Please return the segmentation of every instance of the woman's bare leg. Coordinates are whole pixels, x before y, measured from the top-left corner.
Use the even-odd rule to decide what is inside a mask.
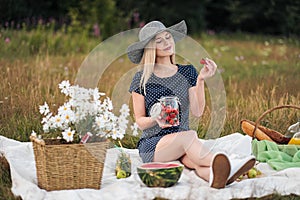
[[[167,135],[161,138],[156,147],[154,157],[154,161],[158,161],[165,162],[174,160],[181,159],[185,165],[196,170],[197,175],[202,178],[209,182],[210,186],[216,188],[225,188],[226,184],[231,168],[228,158],[225,154],[220,153],[214,155],[206,148],[203,145],[200,141],[195,131],[187,131]],[[212,170],[213,176],[210,173]]]
[[[197,165],[190,160],[187,155],[185,155],[181,157],[180,161],[187,167],[191,169],[195,169],[197,175],[203,179],[207,181],[209,181],[210,171],[209,167],[202,167]]]
[[[196,132],[191,130],[191,131],[180,132],[172,134],[169,134],[161,138],[156,147],[154,157],[154,161],[162,162],[166,162],[178,159],[186,154],[190,161],[199,167],[209,167],[211,163],[213,154],[206,148],[204,146],[199,140]]]

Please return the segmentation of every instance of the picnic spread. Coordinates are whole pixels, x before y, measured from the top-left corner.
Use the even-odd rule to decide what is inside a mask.
[[[140,179],[137,173],[137,167],[143,164],[137,149],[122,149],[130,156],[132,173],[128,178],[117,179],[115,173],[116,160],[121,152],[119,148],[113,148],[107,149],[100,189],[76,189],[47,191],[38,187],[37,182],[36,170],[33,150],[31,142],[20,142],[0,136],[0,155],[5,156],[10,166],[12,183],[12,191],[14,195],[19,196],[23,199],[37,200],[42,199],[71,199],[75,200],[80,199],[151,199],[158,197],[169,199],[228,199],[237,198],[260,197],[276,193],[283,195],[289,195],[291,194],[300,195],[300,153],[299,146],[293,145],[286,147],[288,145],[281,145],[263,140],[261,141],[252,140],[252,137],[238,133],[233,133],[229,135],[215,139],[204,140],[200,139],[204,145],[214,151],[222,151],[229,155],[230,159],[239,159],[254,154],[259,162],[256,167],[262,174],[258,177],[234,182],[223,189],[216,189],[209,187],[208,183],[197,176],[194,170],[184,168],[178,183],[171,187],[164,188],[158,187],[151,188],[146,186]]]

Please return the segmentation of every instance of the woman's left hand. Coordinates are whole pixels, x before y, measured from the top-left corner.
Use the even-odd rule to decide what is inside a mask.
[[[198,74],[198,79],[202,80],[211,77],[215,74],[217,67],[216,63],[212,60],[208,58],[205,59],[206,63],[205,65],[204,63],[204,67],[200,70],[199,76]]]

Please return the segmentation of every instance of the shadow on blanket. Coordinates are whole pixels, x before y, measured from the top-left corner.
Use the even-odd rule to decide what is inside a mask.
[[[9,200],[7,199],[21,200],[21,198],[20,197],[16,197],[12,194],[11,190],[12,184],[10,168],[9,164],[6,158],[0,154],[0,199],[4,199]]]

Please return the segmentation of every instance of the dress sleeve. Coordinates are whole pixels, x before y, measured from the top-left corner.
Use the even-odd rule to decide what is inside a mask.
[[[133,78],[133,79],[130,86],[129,91],[130,93],[135,92],[139,94],[142,94],[144,97],[144,93],[142,87],[140,87],[140,82],[142,74],[141,72],[137,72]]]
[[[189,80],[190,87],[192,87],[196,86],[197,81],[198,73],[194,66],[192,65],[188,66],[190,67],[188,80]]]

